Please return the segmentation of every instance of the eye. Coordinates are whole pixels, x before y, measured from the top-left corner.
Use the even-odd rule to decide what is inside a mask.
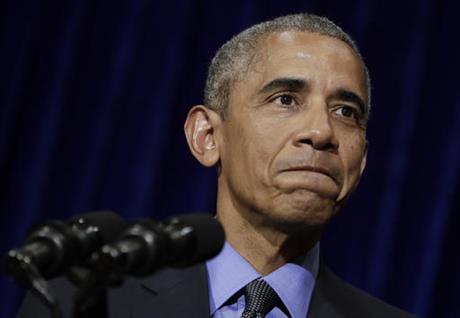
[[[284,95],[280,95],[274,98],[273,101],[277,104],[284,106],[292,106],[296,105],[296,102],[294,97],[290,95],[286,94],[282,94]]]
[[[344,105],[344,106],[339,107],[333,111],[335,112],[334,113],[340,116],[350,118],[358,119],[359,117],[358,111],[353,107]]]

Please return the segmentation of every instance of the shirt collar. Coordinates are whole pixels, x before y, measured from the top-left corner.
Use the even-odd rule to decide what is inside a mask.
[[[286,264],[263,278],[277,293],[290,313],[291,317],[306,317],[319,266],[319,241],[308,253],[292,262]],[[207,262],[207,266],[209,281],[209,299],[211,316],[232,296],[251,281],[262,277],[230,244],[226,242],[221,252],[214,258]]]

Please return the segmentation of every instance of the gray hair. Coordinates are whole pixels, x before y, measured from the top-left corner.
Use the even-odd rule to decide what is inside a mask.
[[[256,56],[257,42],[261,37],[273,33],[291,31],[296,31],[316,33],[332,37],[340,40],[349,45],[361,60],[364,68],[366,80],[367,92],[367,116],[370,109],[371,86],[369,73],[360,53],[358,48],[352,38],[339,27],[327,18],[305,13],[284,16],[268,21],[257,24],[243,31],[232,38],[219,49],[211,62],[208,72],[204,94],[204,102],[207,107],[217,112],[224,117],[226,110],[231,87],[236,81],[241,80],[249,69]]]

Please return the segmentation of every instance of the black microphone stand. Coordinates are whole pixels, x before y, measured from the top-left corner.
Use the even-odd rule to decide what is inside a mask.
[[[91,266],[88,268],[74,267],[69,270],[67,274],[68,279],[79,288],[79,289],[74,299],[73,314],[72,318],[104,318],[108,317],[108,304],[107,300],[108,296],[107,288],[121,285],[123,281],[121,276],[111,271],[106,271],[100,268]]]
[[[73,316],[75,318],[104,318],[108,317],[107,306],[107,292],[106,288],[97,287],[99,288],[85,289],[79,290],[74,301]]]

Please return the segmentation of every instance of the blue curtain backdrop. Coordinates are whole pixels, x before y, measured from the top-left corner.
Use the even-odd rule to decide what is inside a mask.
[[[339,24],[356,39],[368,64],[373,82],[373,108],[368,134],[370,150],[367,170],[357,191],[347,206],[328,228],[322,241],[322,251],[327,264],[345,279],[387,301],[422,317],[460,317],[459,239],[460,197],[460,65],[459,6],[455,0],[385,1],[356,0],[252,1],[236,0],[224,2],[207,0],[131,1],[6,1],[0,1],[0,168],[1,254],[20,243],[26,231],[33,223],[52,218],[65,219],[74,214],[95,209],[112,209],[131,219],[146,216],[160,218],[179,213],[214,210],[216,178],[214,170],[202,168],[189,153],[182,130],[183,121],[190,106],[201,102],[207,66],[218,47],[231,36],[254,23],[288,13],[309,12],[327,16]],[[13,317],[24,291],[2,274],[0,296],[1,316]]]

